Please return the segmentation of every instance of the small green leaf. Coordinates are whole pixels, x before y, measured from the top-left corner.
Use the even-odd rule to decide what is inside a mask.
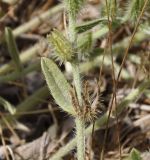
[[[3,98],[1,96],[0,99],[0,104],[4,106],[4,108],[10,112],[11,114],[15,114],[16,110],[16,108]]]
[[[133,148],[130,153],[130,159],[133,160],[142,160],[140,154],[140,152],[134,148]]]
[[[48,35],[47,38],[50,43],[54,49],[54,53],[55,51],[54,55],[57,59],[63,62],[66,61],[71,61],[73,58],[73,52],[74,54],[72,46],[68,39],[59,31],[55,29],[54,29],[51,34]]]
[[[72,106],[72,101],[70,93],[71,87],[67,81],[64,76],[55,63],[51,60],[47,58],[42,58],[41,60],[41,64],[42,70],[44,74],[46,81],[52,95],[56,102],[60,107],[63,110],[69,113],[70,114],[74,115],[75,113],[75,112]]]
[[[100,23],[108,22],[107,21],[107,19],[103,18],[99,19],[98,19],[86,22],[76,27],[76,31],[79,33],[82,33],[86,31],[91,29]]]
[[[19,57],[19,53],[15,40],[11,29],[7,27],[5,29],[5,37],[8,48],[10,55],[14,62],[16,66],[18,71],[21,71],[22,69],[22,67],[21,62]]]

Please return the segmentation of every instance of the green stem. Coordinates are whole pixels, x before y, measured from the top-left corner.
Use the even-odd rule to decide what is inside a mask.
[[[78,160],[84,160],[85,154],[85,123],[83,119],[80,119],[80,117],[76,117],[75,124],[76,122],[76,129],[77,145],[77,156]],[[81,81],[80,76],[79,69],[78,65],[77,65],[73,63],[72,66],[74,83],[77,95],[77,96],[79,103],[81,112],[82,110],[82,102],[81,89],[82,85],[81,87]]]
[[[85,154],[85,146],[84,148],[85,144],[85,125],[84,121],[78,118],[77,117],[75,121],[76,125],[76,130],[77,144],[77,154],[78,160],[84,160]]]
[[[84,160],[85,154],[85,133],[84,135],[85,129],[85,123],[83,119],[80,119],[80,115],[79,117],[76,117],[75,123],[76,123],[77,145],[77,159],[80,160]],[[77,96],[79,103],[80,107],[82,107],[82,103],[81,88],[82,87],[80,78],[80,74],[78,64],[75,63],[77,62],[72,62],[73,73],[74,85],[76,90]],[[69,37],[71,42],[74,48],[75,46],[75,49],[77,45],[77,41],[76,24],[76,20],[69,12]],[[79,109],[82,111],[82,108]]]
[[[77,96],[79,103],[80,107],[82,105],[82,101],[81,90],[81,86],[82,88],[81,84],[81,80],[79,70],[79,66],[76,64],[72,63],[72,69],[73,75],[74,85],[76,90]]]
[[[69,13],[69,24],[68,28],[69,32],[69,38],[73,45],[76,45],[77,38],[76,29],[76,20],[73,18],[72,17]]]

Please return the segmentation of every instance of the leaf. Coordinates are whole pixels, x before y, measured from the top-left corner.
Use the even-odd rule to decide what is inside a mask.
[[[19,57],[19,53],[15,40],[11,29],[7,27],[5,29],[5,37],[8,48],[10,55],[14,62],[16,66],[18,71],[22,71],[22,65]]]
[[[56,102],[60,107],[63,110],[69,113],[70,114],[74,115],[75,113],[75,112],[72,106],[72,101],[70,93],[71,88],[69,84],[62,73],[57,66],[53,61],[47,58],[42,58],[41,60],[41,64],[42,70],[44,74],[47,84],[52,95]]]
[[[16,110],[16,108],[3,98],[1,96],[0,99],[0,104],[4,106],[4,108],[10,112],[11,114],[15,114]]]
[[[107,19],[105,18],[100,18],[102,19],[98,19],[86,22],[82,24],[77,26],[76,29],[76,30],[78,33],[82,33],[86,31],[91,29],[100,23],[108,22],[107,21]]]
[[[133,160],[142,160],[140,154],[140,152],[134,148],[133,148],[130,153],[130,159]]]

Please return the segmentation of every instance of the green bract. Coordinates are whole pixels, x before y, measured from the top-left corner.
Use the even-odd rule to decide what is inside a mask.
[[[47,38],[50,43],[54,49],[55,54],[54,52],[54,54],[57,59],[63,62],[66,61],[72,61],[73,55],[73,49],[71,44],[66,37],[63,37],[65,36],[58,31],[59,30],[54,29],[51,34],[48,35]]]

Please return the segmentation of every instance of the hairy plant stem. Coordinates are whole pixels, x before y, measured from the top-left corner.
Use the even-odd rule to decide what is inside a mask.
[[[82,85],[81,86],[81,81],[79,69],[79,65],[74,63],[72,63],[72,69],[73,75],[74,85],[76,90],[77,96],[79,103],[80,107],[82,104],[81,89]]]
[[[78,160],[84,160],[85,154],[85,133],[84,135],[85,129],[85,123],[83,119],[80,119],[80,117],[76,117],[75,121],[76,125],[76,129],[77,143],[77,156]],[[77,95],[77,97],[79,102],[80,108],[81,106],[82,108],[82,104],[81,89],[81,83],[79,71],[79,67],[77,65],[73,64],[72,67],[73,65],[73,71],[74,83]],[[81,108],[79,109],[83,110]]]
[[[85,154],[85,125],[84,121],[79,118],[77,118],[75,119],[76,127],[76,131],[77,145],[77,156],[78,160],[84,160]]]
[[[76,129],[77,145],[77,159],[80,160],[84,160],[85,154],[85,133],[84,135],[85,129],[85,123],[83,119],[80,119],[80,117],[76,117],[75,121],[76,125]],[[74,62],[72,62],[73,77],[75,89],[77,94],[77,98],[80,106],[81,107],[82,107],[82,103],[81,88],[82,88],[80,75],[78,63]],[[77,42],[76,24],[76,18],[74,17],[69,13],[69,28],[68,26],[69,33],[69,37],[72,44],[74,48],[76,48]],[[77,60],[78,62],[78,59]],[[82,110],[81,108],[80,109]]]
[[[68,28],[69,32],[69,38],[73,45],[74,47],[76,44],[77,40],[77,36],[75,28],[76,28],[76,20],[74,19],[73,18],[70,14],[69,16],[69,24]]]
[[[76,130],[77,146],[77,156],[78,160],[84,160],[85,154],[85,123],[83,119],[80,119],[80,117],[76,117],[75,121],[76,125]],[[75,89],[77,94],[77,98],[80,106],[81,107],[82,107],[82,103],[81,88],[82,88],[80,75],[79,68],[78,64],[74,63],[72,63],[73,78],[74,82]],[[82,110],[81,108],[80,109]]]

